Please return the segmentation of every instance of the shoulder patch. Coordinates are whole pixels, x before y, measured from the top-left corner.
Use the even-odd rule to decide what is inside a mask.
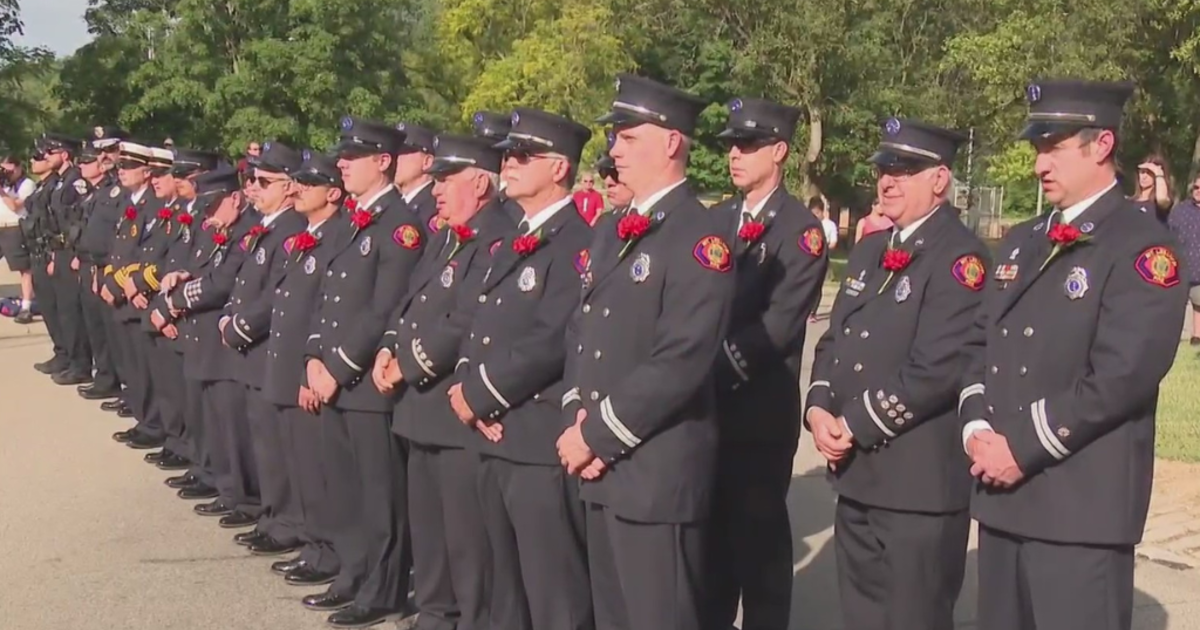
[[[414,227],[410,225],[402,225],[393,232],[393,240],[402,247],[408,249],[417,249],[421,244],[421,237],[419,231]]]
[[[817,227],[810,227],[801,236],[798,243],[800,249],[806,253],[814,257],[820,257],[824,252],[824,235],[822,229]]]
[[[1173,287],[1180,283],[1178,263],[1174,254],[1168,247],[1156,246],[1144,250],[1138,257],[1135,263],[1135,268],[1138,274],[1148,283],[1165,288]]]
[[[579,252],[575,258],[574,265],[577,272],[581,274],[585,273],[590,266],[590,254],[588,250],[584,249]]]
[[[693,250],[693,256],[703,267],[720,272],[727,272],[732,266],[732,261],[730,249],[723,239],[718,236],[713,235],[704,237],[698,241]]]
[[[984,286],[986,275],[986,269],[982,260],[977,256],[972,254],[962,256],[956,259],[952,267],[952,274],[956,281],[971,290],[978,291]]]

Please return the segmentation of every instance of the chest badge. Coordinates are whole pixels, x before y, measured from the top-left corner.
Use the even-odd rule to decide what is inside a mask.
[[[258,265],[263,265],[266,261],[266,253],[265,249],[260,247],[257,250],[255,254],[255,260]]]
[[[216,251],[214,258],[214,266],[218,266],[221,265],[224,259],[224,251]]]
[[[910,279],[907,275],[902,277],[898,283],[894,294],[896,302],[898,303],[905,302],[911,294],[912,288]]]
[[[359,249],[362,256],[366,256],[370,253],[371,249],[371,237],[368,235],[361,240]]]
[[[308,256],[304,262],[304,270],[305,274],[310,275],[314,273],[316,269],[316,261],[314,256]]]
[[[110,192],[110,198],[114,198],[118,197],[121,193],[121,191],[120,187],[114,187]]]
[[[535,268],[526,266],[522,271],[518,280],[518,288],[523,292],[530,292],[536,287],[537,281]]]
[[[136,238],[138,234],[138,227],[136,224],[132,224],[130,228],[130,237],[132,238]]]
[[[1064,289],[1067,297],[1073,300],[1082,298],[1086,293],[1089,287],[1087,274],[1086,270],[1081,267],[1074,267],[1070,271],[1064,284]]]
[[[454,267],[448,264],[443,270],[440,277],[440,282],[443,288],[449,289],[453,285],[454,279]],[[490,274],[490,268],[489,270],[489,276]]]
[[[649,255],[643,252],[637,256],[631,265],[630,270],[631,279],[636,283],[642,283],[648,278],[651,268],[651,261]]]
[[[767,254],[767,247],[766,243],[760,242],[758,249],[758,264],[760,265],[764,264]]]

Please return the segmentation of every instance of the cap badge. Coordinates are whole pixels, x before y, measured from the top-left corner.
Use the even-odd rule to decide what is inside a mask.
[[[615,83],[614,85],[616,90],[619,91],[621,87],[621,81],[620,77],[615,78]]]
[[[735,112],[740,111],[743,107],[743,101],[739,98],[735,98],[730,104],[730,111]]]
[[[400,131],[405,131],[406,129],[406,124],[407,123],[401,122],[396,125],[396,129]]]
[[[312,156],[311,151],[306,149],[302,151],[302,160],[305,161],[310,161]]]
[[[271,151],[272,147],[272,143],[271,142],[267,142],[262,145],[262,150],[263,152],[267,152]]]
[[[517,112],[513,112],[511,118],[511,124],[514,126],[518,125],[520,121],[520,117],[518,113]]]
[[[1026,93],[1029,103],[1037,103],[1041,98],[1041,90],[1039,85],[1035,84],[1031,84],[1026,88]]]
[[[343,131],[348,131],[352,129],[353,125],[353,120],[350,116],[346,116],[341,119],[340,126]]]
[[[900,132],[901,128],[901,124],[898,119],[893,117],[888,119],[885,124],[885,131],[890,135],[896,136]]]
[[[97,139],[104,139],[105,131],[103,127],[98,126],[94,128],[94,134]]]
[[[440,143],[440,138],[441,137],[435,136],[433,140],[433,147],[435,150],[439,147]]]

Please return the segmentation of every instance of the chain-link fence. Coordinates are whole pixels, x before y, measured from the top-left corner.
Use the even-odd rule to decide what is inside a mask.
[[[1002,225],[1004,201],[1004,187],[977,187],[969,190],[964,184],[956,182],[954,193],[954,203],[956,207],[969,209],[964,215],[964,222],[981,238],[987,240],[997,240],[1003,237],[1004,231]]]

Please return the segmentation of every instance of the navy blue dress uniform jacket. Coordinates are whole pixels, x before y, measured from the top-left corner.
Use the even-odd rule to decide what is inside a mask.
[[[422,227],[422,234],[426,241],[432,240],[439,228],[436,201],[432,193],[433,185],[431,181],[419,191],[408,204],[409,210],[415,214],[417,220]]]
[[[364,229],[352,229],[352,239],[333,255],[326,271],[305,351],[306,357],[320,359],[341,388],[332,403],[338,409],[373,412],[391,412],[394,402],[378,392],[369,376],[379,341],[387,327],[388,316],[408,290],[411,275],[425,244],[418,220],[395,189],[391,187],[368,208],[358,208],[372,214],[372,222]]]
[[[819,406],[835,416],[844,415],[857,447],[831,476],[836,493],[864,504],[893,510],[944,513],[967,509],[969,498],[969,464],[963,452],[956,410],[959,379],[967,365],[966,343],[982,300],[987,266],[987,248],[957,217],[951,204],[939,206],[898,248],[909,253],[912,261],[902,271],[888,272],[881,264],[893,232],[883,231],[864,238],[853,250],[831,315],[830,326],[817,345],[806,409]]]
[[[1151,494],[1156,408],[1160,381],[1171,368],[1178,346],[1188,288],[1168,230],[1152,215],[1142,213],[1114,187],[1071,222],[1082,237],[1041,267],[1053,250],[1048,238],[1049,215],[1038,216],[1013,228],[997,250],[996,263],[972,344],[972,364],[963,381],[961,416],[964,423],[984,419],[1005,438],[1026,480],[1010,490],[1001,490],[976,484],[971,514],[984,525],[1022,536],[1049,541],[1132,546],[1141,540]]]
[[[120,186],[110,178],[102,181],[85,204],[84,215],[85,226],[78,245],[80,258],[101,267],[108,264],[109,253],[116,233],[116,226],[121,217],[122,207],[119,202],[123,192]]]
[[[534,232],[539,235],[537,249],[525,256],[514,251],[516,235],[509,237],[498,247],[481,287],[470,333],[463,345],[456,375],[463,386],[464,399],[479,419],[500,421],[506,428],[501,442],[495,444],[476,435],[473,447],[483,453],[518,463],[560,465],[555,442],[561,434],[561,399],[565,392],[562,379],[566,357],[565,338],[567,323],[579,306],[579,281],[589,254],[593,231],[569,202]]]
[[[58,226],[59,233],[56,240],[51,247],[59,252],[58,260],[67,265],[75,255],[75,245],[82,230],[82,216],[80,203],[87,194],[90,184],[84,179],[78,167],[70,167],[63,173],[49,194],[49,210],[54,216],[53,224]]]
[[[172,305],[186,310],[188,334],[185,351],[189,355],[185,367],[185,374],[191,378],[204,381],[235,380],[235,376],[230,370],[232,350],[221,344],[218,324],[239,272],[247,256],[242,242],[252,226],[259,223],[259,215],[250,209],[242,212],[231,226],[222,230],[204,226],[194,232],[191,262],[187,269],[192,279],[172,290],[170,300]],[[222,242],[218,242],[218,235],[224,235]]]
[[[279,267],[257,297],[236,310],[226,328],[224,339],[229,346],[241,352],[255,351],[262,352],[264,361],[261,387],[268,400],[277,405],[296,406],[305,368],[304,352],[311,325],[311,316],[319,296],[319,290],[329,259],[346,244],[353,230],[345,212],[338,211],[312,232],[317,244],[306,252],[295,247],[295,236],[288,237],[279,245],[271,264]]]
[[[389,328],[383,336],[380,347],[388,349],[396,359],[405,380],[405,386],[395,407],[395,433],[423,445],[462,448],[474,443],[470,429],[461,423],[449,405],[447,390],[456,381],[452,376],[459,361],[463,341],[468,335],[475,310],[479,307],[479,287],[491,264],[492,252],[513,229],[498,200],[492,200],[466,224],[475,233],[471,239],[460,243],[452,229],[445,227],[436,235],[413,278],[409,292],[391,315]]]
[[[145,234],[144,228],[147,221],[160,206],[160,202],[154,195],[153,190],[147,187],[139,200],[134,202],[130,193],[126,192],[121,195],[118,207],[120,217],[109,253],[109,265],[106,269],[105,285],[115,298],[116,314],[117,321],[136,321],[140,316],[140,312],[128,303],[119,282],[131,277],[140,267],[137,258],[141,241]],[[135,215],[132,220],[127,216],[131,207]]]
[[[711,503],[717,445],[716,401],[712,367],[724,339],[735,288],[732,252],[726,243],[730,227],[726,215],[705,209],[685,182],[668,193],[650,208],[651,229],[620,255],[627,242],[618,239],[619,218],[596,234],[590,253],[590,267],[583,275],[582,302],[568,331],[566,379],[568,390],[563,399],[564,423],[573,424],[580,407],[588,414],[581,428],[587,445],[610,466],[601,479],[583,483],[580,496],[587,502],[603,505],[622,518],[643,522],[666,523],[694,522],[707,518]]]
[[[231,318],[225,327],[223,336],[226,344],[237,352],[233,362],[237,380],[257,389],[263,388],[266,359],[266,349],[264,344],[246,334],[244,322],[239,327],[237,314],[249,307],[263,297],[271,297],[273,288],[272,279],[278,280],[288,256],[284,242],[307,229],[308,223],[304,216],[289,208],[281,211],[262,234],[249,233],[243,239],[247,254],[225,308],[225,314]]]
[[[808,316],[815,301],[819,299],[828,264],[827,246],[821,224],[806,206],[781,187],[772,193],[754,221],[765,226],[762,235],[750,242],[738,236],[743,199],[739,196],[713,209],[726,214],[732,225],[729,241],[736,259],[737,288],[728,333],[716,358],[715,371],[721,422],[720,431],[722,442],[763,444],[796,443],[801,426],[798,417],[800,406],[799,377]]]
[[[193,247],[196,241],[196,233],[203,229],[202,225],[205,219],[205,211],[209,203],[201,201],[180,201],[180,209],[173,220],[166,250],[162,262],[152,275],[156,283],[173,271],[187,270],[193,259]],[[158,312],[166,322],[173,323],[177,328],[179,336],[171,346],[177,353],[182,353],[194,338],[189,316],[174,318],[167,306],[166,296],[159,287],[153,295],[148,313]],[[191,225],[180,218],[184,216],[190,217]]]

